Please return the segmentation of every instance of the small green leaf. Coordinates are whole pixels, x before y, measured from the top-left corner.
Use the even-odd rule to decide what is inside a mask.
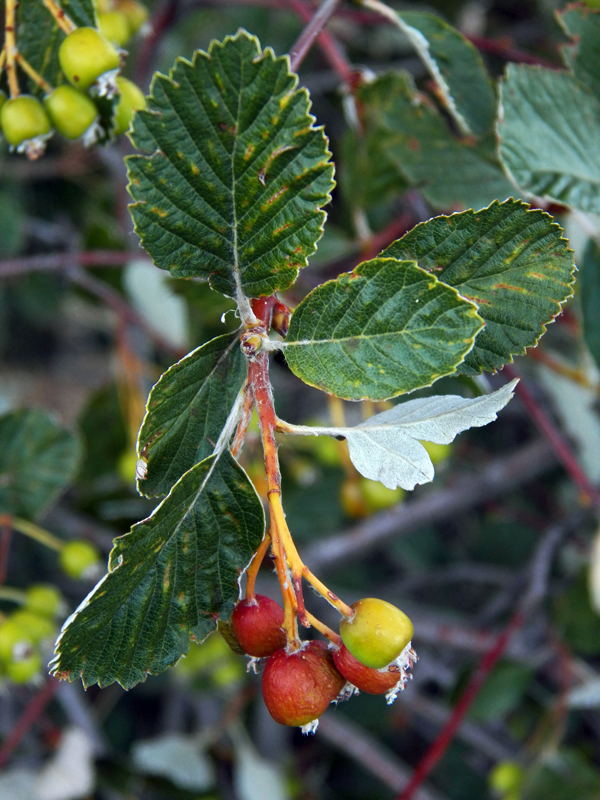
[[[177,480],[194,465],[211,455],[247,374],[247,362],[240,349],[238,332],[215,338],[192,352],[165,372],[150,393],[147,403],[147,411],[138,436],[138,454],[148,461],[146,478],[137,482],[139,491],[147,496],[166,494]]]
[[[188,652],[191,640],[201,642],[215,629],[218,619],[229,619],[239,595],[238,581],[264,535],[264,514],[261,502],[246,474],[226,449],[219,457],[211,456],[186,473],[148,519],[134,525],[129,533],[117,539],[109,559],[109,572],[66,622],[56,646],[56,655],[51,665],[53,675],[73,681],[80,675],[86,687],[95,683],[105,686],[116,681],[127,689],[144,680],[148,674],[159,674]]]
[[[596,96],[600,96],[600,12],[582,5],[580,6],[570,6],[563,10],[557,12],[557,19],[567,35],[574,40],[573,44],[563,45],[561,49],[565,63],[573,72],[578,80],[587,86]]]
[[[128,157],[129,190],[135,202],[130,208],[139,236],[157,265],[177,277],[205,277],[212,287],[232,297],[264,295],[289,287],[316,248],[326,214],[321,209],[329,200],[333,184],[333,169],[323,129],[315,127],[306,89],[296,89],[298,77],[290,72],[288,56],[276,58],[270,48],[262,52],[257,39],[242,31],[221,43],[213,41],[207,53],[197,50],[191,62],[178,58],[169,78],[159,74],[153,80],[147,111],[135,114],[132,141],[145,155]]]
[[[53,17],[40,0],[19,0],[19,11],[18,46],[21,54],[42,77],[53,86],[57,85],[60,69],[58,58],[58,50],[65,35],[58,27]],[[96,15],[93,0],[65,0],[60,4],[63,11],[79,26],[96,26]],[[27,77],[30,89],[34,93],[39,91],[37,85]]]
[[[398,25],[409,39],[442,92],[448,110],[464,133],[484,134],[490,127],[495,113],[495,94],[479,52],[461,33],[437,16],[422,12],[397,12]]]
[[[589,212],[600,213],[600,101],[571,74],[538,67],[512,64],[508,66],[505,78],[502,83],[498,129],[500,144],[499,154],[506,170],[518,186],[529,195],[548,199]]]
[[[75,476],[81,453],[81,447],[79,439],[60,425],[47,412],[25,409],[0,416],[0,514],[18,515],[32,519],[40,515],[66,487]]]
[[[419,188],[431,205],[440,210],[453,210],[482,207],[497,199],[504,199],[514,194],[514,188],[506,178],[495,156],[492,136],[479,141],[459,140],[451,133],[446,122],[429,99],[415,89],[410,76],[399,73],[390,73],[361,88],[359,95],[365,106],[365,122],[368,140],[373,139],[372,151],[379,147],[397,171],[410,185]]]
[[[294,313],[284,345],[286,360],[292,371],[305,382],[344,399],[355,400],[367,399],[380,400],[430,385],[440,377],[453,373],[472,347],[474,338],[483,325],[474,305],[411,261],[400,261],[393,258],[377,258],[359,265],[352,273],[347,273],[316,288],[300,304]]]
[[[479,306],[479,313],[487,324],[458,370],[469,375],[479,374],[483,370],[494,371],[511,362],[514,355],[522,355],[527,348],[535,345],[550,323],[561,310],[561,305],[571,294],[575,267],[572,253],[560,227],[554,223],[551,216],[539,210],[530,210],[527,204],[510,199],[503,203],[494,202],[486,209],[433,218],[417,226],[383,252],[383,256],[416,259],[420,265]]]
[[[579,295],[581,302],[583,317],[583,332],[585,342],[598,367],[600,367],[600,327],[599,323],[600,317],[600,248],[594,241],[590,239],[583,256],[579,281]]]

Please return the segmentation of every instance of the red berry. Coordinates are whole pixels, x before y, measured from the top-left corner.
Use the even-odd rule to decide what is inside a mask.
[[[285,649],[278,650],[268,659],[262,676],[262,688],[264,700],[268,710],[274,720],[281,724],[292,726],[304,726],[318,718],[340,693],[346,682],[334,665],[331,652],[325,644],[319,641],[312,641],[295,653],[288,654]]]
[[[387,692],[399,682],[402,676],[400,668],[392,663],[384,672],[366,666],[357,660],[342,643],[340,648],[333,652],[333,659],[336,667],[345,679],[361,691],[366,693],[379,695]]]
[[[282,628],[284,620],[284,612],[281,606],[269,597],[258,594],[251,600],[246,599],[237,604],[232,616],[233,629],[236,637],[244,652],[251,656],[259,658],[267,657],[286,645],[286,636]]]

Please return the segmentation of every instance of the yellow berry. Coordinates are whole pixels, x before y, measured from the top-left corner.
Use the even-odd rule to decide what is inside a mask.
[[[365,598],[351,605],[356,614],[350,619],[343,619],[340,625],[340,634],[343,642],[352,655],[364,665],[377,669],[386,667],[399,656],[412,639],[414,629],[411,621],[404,612],[386,601],[376,598]]]
[[[120,93],[120,99],[116,110],[115,119],[115,134],[120,135],[128,130],[135,111],[146,108],[146,100],[144,95],[140,89],[131,81],[122,77],[118,77],[116,82]]]

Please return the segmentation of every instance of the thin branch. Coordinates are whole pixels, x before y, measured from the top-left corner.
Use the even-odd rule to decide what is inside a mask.
[[[10,732],[4,740],[0,748],[0,770],[4,767],[19,744],[24,737],[43,712],[45,708],[54,695],[58,688],[59,683],[58,679],[50,678],[38,692],[31,699]]]
[[[600,509],[600,491],[591,482],[580,465],[571,447],[551,418],[542,408],[521,377],[521,379],[515,390],[530,416],[540,431],[547,439],[557,458],[583,494],[587,496],[596,509]],[[509,379],[520,376],[511,366],[505,366],[503,371]]]
[[[339,76],[344,83],[349,86],[353,85],[354,72],[351,66],[345,57],[336,39],[327,30],[322,30],[316,37],[323,53],[332,68]],[[309,28],[313,18],[310,11],[301,0],[289,0],[290,7],[307,23]],[[304,57],[306,51],[301,58],[293,57],[291,61],[293,71],[297,69]],[[298,45],[298,42],[292,47],[292,53]]]
[[[409,772],[407,767],[399,760],[397,756],[349,718],[339,712],[335,714],[329,713],[320,718],[318,736],[328,741],[330,745],[360,764],[364,768],[392,790],[396,791],[407,782]],[[430,787],[421,787],[415,796],[415,800],[442,800],[443,796],[437,791]]]
[[[312,17],[289,52],[291,69],[293,72],[297,72],[298,68],[319,35],[323,31],[329,20],[337,10],[341,3],[341,0],[324,0],[320,7]],[[290,3],[300,15],[304,17],[307,10],[303,3]]]
[[[148,258],[144,253],[132,253],[132,251],[97,250],[95,251],[71,252],[63,252],[44,255],[17,258],[0,261],[0,278],[6,278],[18,276],[32,272],[58,272],[67,270],[76,264],[82,267],[99,267],[122,266],[133,260]]]
[[[583,518],[581,509],[577,514],[548,529],[538,545],[531,563],[529,587],[523,596],[518,608],[513,614],[505,629],[498,637],[492,648],[486,653],[472,675],[466,689],[454,708],[448,721],[441,732],[418,765],[409,783],[398,796],[397,800],[414,800],[417,790],[443,756],[452,741],[468,710],[478,694],[491,671],[508,646],[513,634],[523,625],[527,618],[541,602],[546,594],[551,563],[558,546],[567,533],[579,526]]]
[[[424,526],[440,522],[522,486],[555,468],[557,463],[550,445],[545,441],[537,441],[524,447],[515,453],[495,460],[475,473],[459,475],[449,486],[436,490],[426,491],[417,499],[401,504],[394,509],[377,515],[345,531],[304,548],[301,558],[315,571],[335,567],[345,560],[359,557],[392,539]]]

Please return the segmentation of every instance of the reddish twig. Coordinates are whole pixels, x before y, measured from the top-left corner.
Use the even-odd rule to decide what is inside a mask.
[[[6,579],[11,540],[12,540],[12,528],[10,522],[10,517],[4,516],[0,521],[0,585],[3,584]]]
[[[0,261],[0,278],[6,278],[18,276],[32,272],[63,271],[77,264],[82,267],[101,267],[122,266],[134,259],[143,259],[148,257],[144,252],[134,253],[130,251],[98,250],[96,251],[70,252],[63,252],[44,255],[17,258]]]
[[[511,62],[523,63],[537,65],[556,70],[560,70],[563,67],[546,59],[524,52],[512,47],[502,40],[496,41],[483,37],[467,35],[464,36],[476,47],[481,51],[498,57]]]
[[[136,71],[136,83],[143,87],[147,87],[156,52],[163,37],[176,21],[179,11],[179,0],[165,0],[165,2],[158,6],[150,21],[150,32],[146,37],[138,53]]]
[[[50,678],[38,692],[34,695],[26,706],[21,715],[5,739],[0,748],[0,770],[4,767],[23,738],[40,716],[49,702],[56,692],[60,682],[54,678]]]
[[[323,27],[339,5],[339,0],[326,0],[313,17],[309,8],[300,0],[289,0],[289,6],[306,22],[307,26],[291,49],[290,54],[291,71],[296,71],[316,39],[325,57],[334,71],[338,74],[343,82],[351,86],[353,84],[354,72],[351,66],[345,57],[336,39],[327,31]],[[326,6],[326,10],[322,14],[322,9]],[[318,17],[317,23],[313,22]]]
[[[600,492],[591,482],[581,467],[571,447],[549,416],[540,406],[535,398],[521,378],[515,391],[536,425],[546,438],[551,446],[560,462],[581,491],[597,509],[600,509]],[[511,366],[505,366],[503,371],[510,380],[519,376]]]

